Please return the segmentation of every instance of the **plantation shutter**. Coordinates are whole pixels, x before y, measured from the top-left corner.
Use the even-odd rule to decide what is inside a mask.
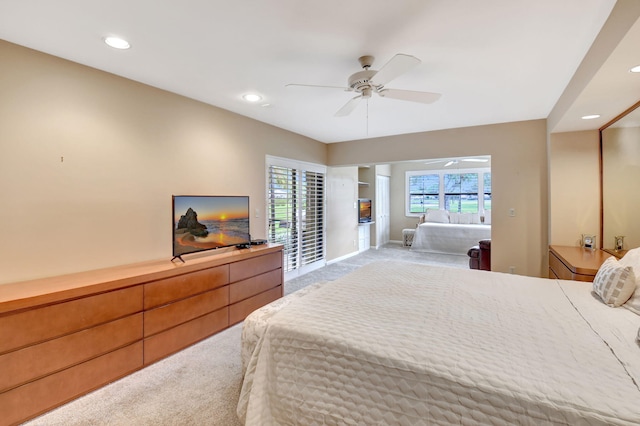
[[[302,222],[301,259],[302,266],[324,259],[324,182],[325,178],[324,174],[309,171],[302,172],[303,183],[301,187],[303,205],[301,206],[303,214]]]
[[[286,274],[292,272],[301,273],[324,265],[325,251],[324,207],[325,193],[325,167],[271,157],[267,157],[268,174],[267,178],[268,220],[267,238],[270,243],[284,244],[284,258],[283,265]]]

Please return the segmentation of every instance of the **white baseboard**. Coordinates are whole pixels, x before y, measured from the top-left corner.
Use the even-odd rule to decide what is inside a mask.
[[[327,265],[339,262],[341,261],[357,255],[361,252],[357,251],[356,251],[351,253],[332,260],[326,262]]]

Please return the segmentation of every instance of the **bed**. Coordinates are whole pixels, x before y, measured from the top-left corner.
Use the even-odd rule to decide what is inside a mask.
[[[627,309],[610,307],[595,298],[588,283],[527,277],[486,271],[456,269],[393,261],[371,263],[337,280],[308,287],[249,315],[243,326],[243,353],[244,378],[237,411],[245,425],[316,424],[415,425],[464,424],[540,424],[637,425],[640,419],[640,348],[637,342],[640,316]]]
[[[482,224],[462,224],[442,223],[426,222],[417,226],[411,247],[411,251],[414,251],[466,255],[468,250],[473,246],[477,245],[480,240],[491,238],[491,226]]]

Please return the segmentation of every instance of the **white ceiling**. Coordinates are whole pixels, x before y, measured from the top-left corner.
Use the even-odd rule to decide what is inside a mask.
[[[503,122],[547,118],[612,10],[616,0],[545,0],[529,1],[497,0],[331,0],[315,1],[293,0],[117,0],[105,1],[83,0],[0,0],[0,38],[176,93],[328,143],[372,137]],[[423,60],[420,65],[389,83],[386,87],[442,93],[442,97],[434,104],[426,105],[375,96],[362,104],[348,117],[334,117],[334,113],[355,94],[335,89],[284,87],[288,83],[346,86],[347,76],[361,69],[356,59],[364,54],[377,57],[373,69],[378,69],[396,53],[410,54]],[[105,35],[120,35],[130,42],[133,48],[120,52],[102,43]],[[257,92],[265,98],[260,104],[247,104],[240,97],[247,92]],[[563,121],[557,128],[567,131],[578,125]]]

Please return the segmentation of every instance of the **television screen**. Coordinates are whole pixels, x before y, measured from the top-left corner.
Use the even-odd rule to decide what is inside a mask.
[[[250,244],[249,207],[249,196],[173,196],[173,256],[178,257],[185,254],[243,244]]]
[[[358,202],[359,219],[359,223],[371,222],[371,199],[359,199]]]

